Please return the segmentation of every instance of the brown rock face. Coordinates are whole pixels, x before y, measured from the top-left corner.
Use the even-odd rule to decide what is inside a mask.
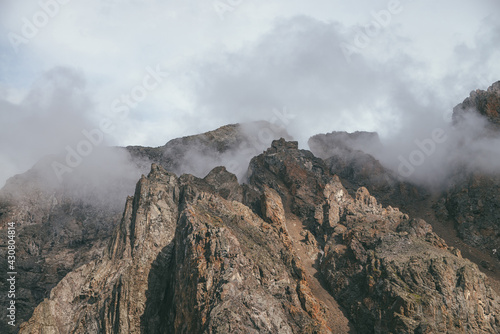
[[[46,331],[56,333],[86,333],[93,332],[114,333],[139,332],[140,326],[139,317],[143,314],[147,299],[146,290],[140,288],[146,286],[153,262],[158,260],[158,254],[164,254],[173,240],[178,213],[179,190],[177,184],[177,178],[153,165],[149,178],[142,178],[137,185],[135,196],[128,199],[122,220],[103,258],[89,263],[68,274],[51,292],[51,297],[37,307],[30,321],[21,327],[20,332],[33,333],[45,333]],[[43,319],[39,323],[36,319]]]
[[[485,250],[500,260],[500,254],[497,254],[500,250],[500,175],[487,175],[478,173],[469,175],[468,180],[460,182],[448,191],[445,200],[447,212],[455,222],[458,231],[461,238],[470,245]]]
[[[497,81],[485,91],[481,90],[478,90],[471,92],[469,97],[467,98],[460,104],[454,108],[453,117],[454,122],[461,122],[465,113],[472,112],[477,112],[481,115],[485,116],[489,121],[493,125],[498,129],[500,126],[500,81]]]
[[[297,142],[274,140],[269,149],[250,161],[247,184],[239,185],[235,176],[222,167],[215,168],[202,179],[189,175],[176,176],[154,163],[149,176],[140,178],[133,197],[128,198],[123,216],[102,256],[83,265],[67,274],[35,310],[30,320],[21,325],[21,333],[495,333],[500,329],[500,302],[484,274],[436,235],[424,220],[414,219],[396,209],[381,206],[365,187],[349,192],[325,162],[308,151],[298,149]]]
[[[471,170],[467,168],[453,178],[453,186],[448,189],[443,199],[448,215],[454,221],[460,237],[471,246],[481,249],[500,261],[500,173],[497,171]],[[454,108],[453,118],[456,123],[465,122],[464,117],[465,113],[475,113],[485,117],[489,122],[484,134],[485,137],[498,137],[500,133],[500,81],[495,83],[485,91],[479,90],[472,92],[469,98],[465,99],[463,103]],[[487,269],[498,266],[498,263],[484,263],[483,266]]]
[[[156,163],[168,170],[178,174],[188,173],[200,177],[204,176],[217,166],[224,165],[243,181],[248,164],[251,158],[264,150],[271,144],[271,140],[281,138],[292,139],[283,127],[263,121],[250,123],[225,125],[215,130],[200,134],[173,139],[163,146],[155,148],[136,146],[130,146],[126,148],[134,158],[135,162],[141,166],[149,167],[150,163]]]
[[[409,202],[421,199],[427,195],[425,189],[399,179],[395,173],[383,167],[379,161],[371,155],[384,149],[376,133],[366,132],[356,132],[352,133],[340,132],[333,132],[325,134],[318,134],[309,139],[308,144],[313,154],[318,157],[322,158],[329,169],[330,173],[338,176],[350,194],[354,195],[359,187],[366,187],[381,204],[396,206],[402,208]]]
[[[213,186],[200,179],[185,175],[179,179],[154,164],[151,173],[139,181],[134,197],[128,199],[122,221],[103,259],[89,263],[66,276],[51,293],[51,297],[38,306],[30,320],[21,326],[21,333],[86,333],[90,332],[111,333],[196,333],[200,332],[239,333],[329,333],[328,329],[322,320],[319,304],[311,294],[299,260],[280,235],[286,233],[267,223],[240,202],[226,200],[217,194]],[[224,170],[219,170],[220,175],[211,177],[224,179],[228,177]]]
[[[391,208],[381,208],[364,188],[359,188],[355,199],[347,197],[342,205],[345,215],[339,222],[335,231],[330,236],[325,248],[325,255],[321,263],[321,271],[325,276],[332,293],[348,311],[360,332],[367,333],[387,332],[392,333],[446,333],[450,332],[495,333],[500,325],[498,314],[500,306],[498,298],[487,282],[485,275],[479,272],[478,267],[463,259],[456,250],[447,246],[444,241],[432,232],[431,226],[422,220],[410,220],[407,215]]]
[[[489,285],[485,275],[478,270],[477,266],[460,257],[460,252],[453,248],[449,248],[444,241],[432,232],[431,226],[422,220],[413,220],[393,207],[382,208],[365,188],[359,188],[353,199],[337,177],[330,175],[323,162],[311,156],[310,152],[297,150],[295,145],[277,140],[268,151],[252,160],[250,167],[250,182],[259,188],[272,187],[279,193],[292,212],[300,218],[304,226],[317,238],[319,249],[324,255],[316,265],[323,277],[325,285],[343,308],[346,314],[360,333],[380,333],[459,332],[496,333],[500,325],[498,314],[500,307],[498,297]]]
[[[123,208],[123,203],[118,206],[114,204],[134,188],[127,189],[126,185],[117,184],[108,194],[110,201],[96,196],[88,201],[64,188],[43,182],[55,174],[47,175],[46,167],[40,164],[25,174],[12,177],[0,192],[0,239],[2,244],[6,246],[6,230],[8,222],[16,222],[16,270],[18,274],[16,284],[16,323],[19,324],[30,318],[34,308],[48,296],[52,288],[69,272],[95,259],[101,258],[115,226],[119,223]],[[4,316],[0,321],[0,333],[17,333],[18,327],[12,328]],[[5,271],[0,274],[0,291],[7,291]],[[7,305],[7,293],[0,295],[0,304]],[[0,247],[1,258],[6,259],[6,247]],[[91,188],[88,192],[89,196],[96,193]],[[79,191],[85,192],[84,188]]]
[[[176,139],[159,148],[138,147],[120,148],[109,148],[110,152],[102,152],[116,157],[118,150],[125,165],[100,168],[97,156],[91,156],[98,166],[82,179],[77,176],[82,167],[78,167],[71,173],[65,174],[64,183],[59,183],[51,166],[55,157],[47,157],[26,173],[11,178],[0,192],[0,230],[6,229],[8,222],[16,222],[17,248],[16,260],[18,275],[17,288],[17,325],[29,319],[35,307],[46,298],[59,281],[74,269],[102,257],[115,228],[120,222],[126,197],[134,193],[135,185],[142,172],[147,174],[152,163],[160,164],[176,172],[202,172],[203,176],[215,166],[226,165],[234,169],[246,170],[249,159],[270,144],[269,134],[288,137],[285,131],[267,122],[257,122],[243,125],[229,125],[203,134]],[[257,204],[260,196],[247,187],[234,186],[236,178],[232,173],[212,173],[206,177],[208,183],[214,185],[216,192],[226,199],[242,200],[243,190],[247,201]],[[0,333],[18,332],[18,328],[7,325],[7,320],[4,316],[0,321]],[[0,291],[7,291],[6,271],[0,272]],[[265,131],[268,142],[256,139],[261,131]],[[0,294],[0,304],[7,305],[7,294]],[[5,246],[7,233],[1,232],[0,243]],[[6,247],[0,247],[0,257],[6,258]]]

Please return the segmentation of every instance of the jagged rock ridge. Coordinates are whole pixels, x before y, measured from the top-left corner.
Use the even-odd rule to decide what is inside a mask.
[[[148,173],[152,162],[179,173],[190,172],[204,175],[215,166],[228,165],[234,170],[246,170],[249,160],[270,144],[272,139],[282,136],[290,138],[281,127],[265,122],[254,123],[229,125],[203,134],[176,139],[159,148],[135,147],[106,149],[99,154],[119,156],[124,164],[105,168],[105,173],[95,166],[85,174],[77,168],[66,176],[63,183],[57,182],[51,163],[57,157],[46,157],[27,172],[11,178],[0,192],[0,228],[6,228],[8,222],[16,222],[17,236],[17,269],[19,273],[17,284],[17,324],[30,318],[34,309],[67,273],[93,260],[101,258],[114,229],[120,221],[126,196],[133,194],[137,180],[142,173]],[[0,322],[0,333],[18,332],[8,324],[5,317]],[[6,291],[6,272],[1,272],[0,289]],[[7,245],[6,233],[1,233],[1,245]],[[0,301],[4,305],[8,294],[1,294]],[[6,248],[0,247],[0,254],[5,258]],[[98,164],[99,156],[92,156],[94,163]],[[266,136],[259,136],[263,130]]]
[[[302,270],[296,292],[301,308],[309,317],[293,320],[292,332],[300,331],[307,322],[318,331],[332,329],[336,332],[354,331],[354,326],[361,332],[379,331],[414,332],[450,331],[497,332],[497,297],[475,266],[461,259],[457,250],[449,247],[432,232],[427,224],[418,219],[412,220],[397,210],[380,208],[374,199],[360,187],[365,187],[385,206],[401,206],[419,216],[421,211],[434,211],[455,221],[463,239],[473,246],[491,251],[498,247],[497,180],[485,174],[463,177],[436,202],[426,200],[427,194],[421,189],[399,180],[363,149],[367,141],[377,143],[375,134],[359,133],[333,133],[312,137],[309,145],[318,158],[307,151],[300,151],[294,142],[275,141],[268,151],[252,160],[249,171],[249,184],[238,185],[236,176],[219,167],[214,169],[202,180],[192,176],[177,177],[179,187],[193,188],[192,194],[204,192],[217,200],[236,201],[271,226],[285,249],[290,250]],[[56,328],[58,323],[46,324],[43,319],[54,319],[52,307],[70,290],[77,290],[113,251],[104,250],[119,219],[118,211],[106,212],[84,202],[75,202],[62,192],[44,192],[42,187],[31,187],[33,179],[20,177],[19,182],[30,185],[17,197],[3,196],[0,202],[0,219],[3,224],[12,219],[20,222],[20,269],[23,273],[20,319],[27,319],[36,304],[71,270],[70,277],[91,263],[96,265],[68,286],[62,282],[53,292],[59,295],[41,305],[28,328]],[[134,326],[153,332],[173,332],[177,315],[176,307],[196,308],[194,304],[186,305],[178,296],[165,294],[188,290],[199,296],[197,300],[216,308],[220,301],[217,293],[206,293],[178,283],[187,272],[175,274],[185,258],[177,259],[173,246],[165,246],[156,256],[135,253],[130,246],[130,254],[115,240],[126,240],[131,224],[113,237],[118,253],[128,260],[111,269],[135,274],[149,272],[148,282],[139,279],[129,280],[111,293],[114,305],[100,303],[99,293],[117,282],[101,278],[100,286],[69,301],[60,316],[80,322],[80,328],[113,332],[125,321],[123,316],[129,311],[141,320],[128,321]],[[252,148],[253,153],[258,145],[247,142],[249,136],[236,125],[231,125],[206,134],[175,140],[160,148],[128,147],[134,162],[142,168],[156,162],[169,170],[178,171],[187,160],[188,171],[203,176],[214,166],[232,161],[245,165],[231,151],[235,148]],[[182,311],[184,319],[210,316],[204,310],[195,314]],[[192,157],[206,157],[209,163],[199,170]],[[326,189],[341,189],[345,196],[332,196]],[[133,212],[135,198],[127,200],[126,212]],[[488,262],[480,261],[487,274],[495,269]],[[404,255],[401,261],[392,255],[393,246]],[[173,244],[182,221],[175,220]],[[147,304],[136,308],[128,296]],[[208,215],[213,218],[222,215],[219,208]],[[499,90],[489,89],[486,95],[495,97]],[[102,306],[107,318],[94,313]],[[224,235],[210,236],[213,245]],[[433,247],[422,256],[413,252]],[[211,270],[211,274],[221,278],[225,273]],[[198,332],[203,325],[197,324],[190,329]],[[201,258],[205,253],[187,250]],[[136,239],[134,231],[130,240],[146,240],[147,237]],[[195,247],[202,238],[198,237],[190,247]],[[128,309],[117,319],[119,309]],[[208,280],[211,275],[205,274],[200,280]],[[421,284],[431,288],[421,292]],[[389,300],[400,308],[389,307]],[[0,330],[11,330],[0,323]],[[436,315],[435,309],[447,310]],[[275,296],[263,300],[271,303]],[[208,223],[202,220],[192,226]],[[340,321],[331,320],[333,313]],[[455,302],[459,309],[450,307]],[[155,238],[153,248],[159,245]],[[119,262],[115,256],[110,262]],[[190,240],[189,233],[182,236]]]
[[[52,292],[50,298],[37,307],[32,318],[22,326],[21,333],[40,333],[46,329],[56,333],[93,331],[107,333],[215,333],[321,333],[357,331],[361,333],[391,332],[395,333],[462,332],[495,333],[500,325],[498,297],[475,265],[462,258],[457,250],[448,247],[424,221],[411,219],[397,209],[381,207],[365,188],[360,188],[353,199],[336,176],[332,175],[324,162],[307,151],[297,149],[297,142],[274,141],[271,148],[251,161],[249,171],[249,186],[239,186],[235,178],[222,168],[212,171],[204,180],[186,174],[179,178],[154,164],[150,174],[139,181],[134,197],[129,199],[121,222],[104,257],[81,267],[66,276]],[[330,292],[343,309],[332,303],[326,305],[325,291]],[[339,321],[332,320],[331,313],[339,314]],[[311,273],[320,274],[315,282]]]

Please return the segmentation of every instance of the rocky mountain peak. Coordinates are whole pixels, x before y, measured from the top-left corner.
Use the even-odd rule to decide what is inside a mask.
[[[247,182],[239,182],[236,174],[220,164],[199,176],[175,172],[176,164],[188,161],[195,163],[202,146],[214,159],[203,168],[223,161],[252,139],[231,125],[209,133],[173,141],[161,148],[130,148],[132,157],[152,160],[148,172],[137,181],[133,195],[126,198],[122,218],[111,215],[91,215],[91,207],[80,208],[71,202],[42,205],[47,215],[19,228],[21,268],[32,281],[22,281],[23,286],[33,289],[50,273],[62,269],[46,288],[50,295],[38,296],[37,306],[20,328],[21,333],[389,333],[443,333],[456,332],[495,333],[500,327],[500,301],[488,278],[457,249],[438,236],[428,222],[395,207],[398,200],[416,209],[423,204],[417,190],[395,178],[370,155],[356,148],[357,144],[377,138],[370,133],[320,135],[309,141],[322,158],[284,138],[274,140],[248,160]],[[88,225],[105,220],[112,228],[87,241],[71,246]],[[36,236],[41,231],[49,236],[48,231],[62,234],[60,244],[44,245]],[[22,210],[14,205],[0,206],[3,220]],[[28,296],[32,291],[25,287],[23,295]],[[37,267],[33,259],[46,262]]]
[[[464,115],[469,112],[474,111],[485,117],[490,123],[494,125],[497,130],[500,126],[500,81],[497,81],[490,86],[486,91],[482,90],[476,90],[471,92],[469,97],[465,99],[462,103],[456,106],[453,111],[453,121],[456,123],[463,119]]]

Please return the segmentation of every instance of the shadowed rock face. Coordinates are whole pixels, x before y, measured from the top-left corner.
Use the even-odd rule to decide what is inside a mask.
[[[96,201],[96,196],[89,202],[64,188],[45,184],[47,170],[37,166],[23,175],[11,178],[0,192],[0,220],[2,245],[6,244],[6,227],[9,222],[16,222],[16,270],[18,274],[16,282],[16,323],[19,324],[30,317],[35,307],[47,297],[51,289],[67,274],[76,268],[101,257],[115,226],[119,223],[124,205],[115,206],[106,201]],[[7,325],[7,319],[3,316],[0,321],[0,333],[16,333],[17,329]],[[109,196],[126,196],[128,190],[117,183],[114,194],[110,191]],[[0,274],[0,291],[7,291],[5,271]],[[7,294],[0,294],[1,305],[7,305]],[[1,247],[0,252],[2,259],[6,259],[6,247]],[[89,195],[95,192],[90,188]]]
[[[81,179],[78,178],[78,168],[66,175],[63,183],[59,183],[51,166],[54,157],[47,157],[25,173],[11,178],[0,192],[0,228],[5,229],[8,222],[16,222],[17,236],[17,249],[16,260],[18,275],[17,288],[17,323],[28,320],[34,309],[49,293],[63,277],[73,270],[95,259],[101,258],[115,227],[119,224],[127,196],[133,194],[137,180],[142,173],[147,173],[152,163],[157,163],[177,172],[200,172],[203,177],[215,166],[227,165],[237,170],[246,171],[250,158],[259,153],[269,145],[272,138],[267,137],[289,137],[283,129],[266,122],[258,122],[242,125],[230,125],[202,134],[173,140],[160,148],[136,147],[107,149],[111,155],[119,151],[125,165],[114,166],[118,171],[105,166],[106,173],[102,172],[97,161],[94,171]],[[224,198],[234,199],[228,194],[235,189],[226,188],[237,178],[231,173],[227,180],[217,180],[216,190]],[[7,319],[3,316],[0,320],[0,333],[18,332],[7,324]],[[7,291],[5,271],[0,274],[0,290]],[[268,143],[258,139],[260,131],[265,131]],[[0,294],[0,304],[6,305],[8,294]],[[245,196],[258,202],[258,196],[247,191]],[[6,245],[7,233],[0,233],[1,244]],[[0,247],[0,256],[5,259],[6,248]]]
[[[318,157],[322,158],[329,169],[330,173],[339,176],[350,194],[354,195],[359,187],[366,187],[370,192],[381,204],[403,207],[409,202],[423,199],[427,194],[425,189],[399,179],[395,173],[382,166],[380,162],[371,155],[384,149],[376,133],[368,132],[357,132],[353,133],[339,132],[333,132],[326,134],[318,134],[309,139],[308,144],[313,154]]]
[[[424,221],[411,219],[396,209],[381,207],[365,188],[360,188],[354,199],[348,195],[338,182],[333,188],[329,198],[333,203],[337,203],[343,215],[327,242],[321,268],[331,292],[347,310],[359,331],[365,333],[444,333],[453,332],[496,333],[500,324],[498,313],[500,306],[498,298],[488,284],[485,275],[479,272],[477,266],[462,258],[459,251],[446,245],[444,241],[432,232],[431,226]]]
[[[312,296],[306,295],[308,288],[300,263],[290,246],[285,243],[278,229],[267,223],[240,202],[226,200],[216,193],[215,188],[205,181],[186,175],[179,178],[154,164],[149,176],[139,181],[134,197],[128,199],[123,218],[103,259],[89,263],[66,276],[51,293],[51,298],[37,307],[31,319],[21,327],[21,333],[41,333],[49,330],[55,333],[85,333],[89,332],[112,333],[194,333],[209,332],[232,333],[325,333],[329,332],[319,316],[302,305],[302,301],[317,304]],[[210,175],[216,179],[227,179],[235,177],[220,169]]]
[[[263,145],[238,125],[229,125],[208,133],[174,140],[159,148],[128,147],[132,164],[144,168],[154,162],[148,177],[142,177],[128,199],[120,191],[129,187],[130,180],[123,180],[124,188],[113,187],[117,192],[108,196],[123,198],[126,208],[110,206],[103,195],[93,196],[91,191],[77,201],[67,189],[43,185],[45,170],[36,168],[11,180],[0,195],[0,222],[4,228],[9,220],[18,222],[18,323],[30,319],[21,327],[23,333],[333,333],[402,333],[463,332],[496,333],[500,327],[498,298],[476,266],[460,257],[459,251],[446,245],[423,220],[412,218],[389,205],[422,210],[433,210],[432,204],[422,208],[425,192],[396,178],[371,156],[361,150],[366,140],[375,142],[376,135],[366,133],[317,135],[311,140],[313,152],[299,150],[296,142],[276,139],[262,155]],[[463,238],[475,246],[483,242],[490,248],[498,244],[496,208],[499,182],[490,176],[477,175],[473,178],[463,177],[443,196],[439,210],[459,223]],[[239,184],[237,176],[227,171],[231,161],[246,171],[247,184]],[[0,327],[2,334],[13,330],[2,321]],[[196,173],[178,177],[169,171]]]
[[[373,132],[358,132],[350,133],[337,131],[326,134],[319,134],[314,136],[309,139],[308,144],[312,152],[318,157],[324,159],[337,155],[343,152],[362,151],[368,153],[373,153],[383,148],[382,144],[377,133]]]
[[[492,254],[499,260],[500,242],[500,175],[486,175],[477,173],[470,175],[467,180],[456,185],[447,192],[445,199],[445,203],[448,215],[455,221],[459,236],[470,245],[476,247],[483,249]]]
[[[397,209],[380,206],[365,188],[359,188],[353,198],[320,158],[305,150],[298,150],[297,142],[275,141],[266,152],[252,159],[249,169],[249,185],[239,186],[235,177],[223,168],[214,169],[203,180],[190,175],[178,177],[157,165],[152,166],[150,174],[138,182],[134,197],[128,198],[124,214],[103,257],[72,271],[51,291],[51,296],[37,307],[31,319],[21,326],[21,333],[291,333],[357,332],[362,333],[442,333],[453,332],[496,333],[500,327],[500,306],[498,298],[477,266],[462,258],[459,251],[447,246],[425,221],[412,219]],[[337,299],[327,305],[326,294]]]
[[[499,171],[487,173],[479,170],[469,170],[455,177],[454,184],[443,196],[448,215],[454,220],[459,234],[469,245],[483,249],[500,261],[500,175]],[[463,114],[468,113],[475,113],[487,118],[490,131],[484,136],[500,136],[500,81],[495,83],[485,91],[479,90],[473,91],[463,103],[454,108],[453,118],[455,123],[464,122]],[[488,268],[490,264],[484,264]]]

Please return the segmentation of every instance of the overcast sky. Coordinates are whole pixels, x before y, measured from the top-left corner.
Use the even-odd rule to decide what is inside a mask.
[[[289,130],[305,149],[307,140],[311,135],[339,130],[353,131],[358,130],[378,131],[383,141],[389,141],[404,134],[413,138],[421,137],[447,119],[454,105],[462,101],[474,89],[485,89],[500,78],[500,3],[494,0],[466,1],[448,0],[354,1],[324,0],[306,1],[282,0],[268,1],[244,0],[201,1],[111,0],[44,0],[36,1],[0,0],[0,185],[9,176],[26,170],[44,155],[58,152],[84,138],[81,131],[97,129],[102,119],[111,120],[114,129],[106,136],[107,144],[161,146],[170,139],[213,129],[224,124],[255,120],[275,120],[277,113],[291,115],[288,121]]]

